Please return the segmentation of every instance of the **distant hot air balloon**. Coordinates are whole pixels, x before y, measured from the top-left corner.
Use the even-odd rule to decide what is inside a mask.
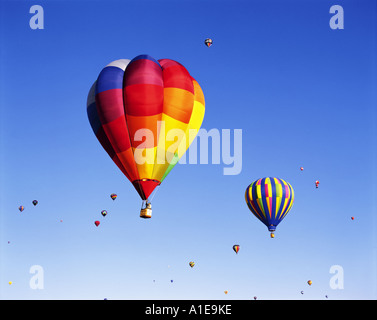
[[[310,287],[312,285],[312,281],[310,280],[307,281],[307,282]]]
[[[315,185],[317,189],[319,185],[319,181],[317,180],[316,179],[315,184]]]
[[[209,47],[213,44],[213,40],[209,38],[206,38],[204,42],[207,47]]]
[[[226,294],[228,294],[228,291],[226,290],[223,292]]]
[[[100,223],[100,221],[95,221],[94,224],[98,227]]]
[[[106,216],[107,215],[107,211],[106,210],[102,210],[101,212],[102,216]]]
[[[257,300],[257,296],[254,296],[254,300]]]
[[[12,285],[12,281],[9,281],[8,284],[11,285]]]
[[[235,252],[237,254],[240,248],[240,246],[238,245],[233,245],[233,249]]]
[[[301,291],[301,294],[304,294],[304,291]]]
[[[192,133],[198,131],[204,118],[205,106],[204,95],[198,83],[189,73],[184,66],[174,60],[166,59],[156,60],[148,55],[139,55],[132,60],[122,59],[111,62],[101,72],[89,92],[87,102],[87,112],[90,124],[98,140],[113,161],[133,185],[143,201],[144,206],[155,188],[161,184],[169,173],[186,151],[196,135]],[[151,211],[142,209],[139,215],[143,218],[151,218]]]
[[[354,217],[352,215],[351,220],[354,220]]]
[[[117,194],[113,193],[110,195],[110,196],[112,200],[115,200],[117,198]]]
[[[193,268],[195,264],[192,260],[191,262],[190,260],[189,265],[192,269]]]
[[[21,213],[24,209],[24,206],[21,205],[19,208],[19,210]]]
[[[35,207],[38,203],[38,201],[37,200],[33,200],[32,203]]]
[[[294,199],[294,190],[290,184],[281,179],[272,177],[266,177],[255,181],[247,187],[245,194],[246,203],[251,212],[263,223],[267,226],[272,238],[274,237],[274,232],[277,226],[287,214],[293,205]]]
[[[300,170],[303,171],[305,169],[302,167],[300,167]]]

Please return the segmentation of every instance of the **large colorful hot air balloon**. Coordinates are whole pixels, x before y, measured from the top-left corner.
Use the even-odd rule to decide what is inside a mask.
[[[156,60],[148,55],[140,55],[132,60],[122,59],[111,62],[100,73],[97,80],[90,89],[87,102],[87,113],[92,128],[98,140],[111,158],[123,173],[131,182],[145,204],[153,191],[166,177],[190,145],[200,127],[204,117],[205,107],[204,95],[198,83],[181,64],[173,60],[165,59]],[[141,212],[141,217],[150,217],[150,213],[145,210]]]
[[[271,233],[271,237],[273,237],[273,233],[278,225],[283,219],[291,208],[294,200],[294,192],[292,186],[288,183],[281,179],[272,177],[266,177],[255,181],[247,187],[245,194],[246,202],[251,212],[262,222],[266,225]]]

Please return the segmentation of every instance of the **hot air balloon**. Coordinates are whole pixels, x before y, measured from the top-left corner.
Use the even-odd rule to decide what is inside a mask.
[[[246,188],[245,197],[247,205],[250,210],[260,221],[266,225],[271,233],[271,237],[274,237],[274,232],[277,226],[287,214],[293,205],[294,199],[294,190],[290,184],[281,179],[272,177],[265,177],[267,178],[262,178],[255,181]]]
[[[307,282],[310,287],[312,285],[312,281],[310,280],[307,281]]]
[[[24,209],[24,206],[21,205],[19,208],[19,210],[21,213]]]
[[[8,284],[11,285],[12,285],[12,281],[9,281]]]
[[[94,224],[98,227],[100,223],[101,222],[97,220],[97,221],[94,222]]]
[[[257,300],[257,296],[254,296],[254,300]]]
[[[204,42],[207,47],[209,47],[213,44],[213,40],[209,38],[206,38]]]
[[[237,254],[240,248],[240,246],[238,245],[233,245],[233,249],[235,252]]]
[[[354,220],[354,217],[352,215],[351,220]]]
[[[223,292],[226,294],[228,294],[228,291],[226,290]]]
[[[38,201],[37,200],[33,200],[32,203],[35,207],[38,203]]]
[[[189,265],[192,269],[193,268],[195,264],[192,260],[191,262],[190,260]]]
[[[319,185],[319,181],[317,180],[316,179],[315,184],[315,185],[317,189]]]
[[[102,210],[101,212],[102,216],[106,216],[107,215],[107,211],[106,210]]]
[[[143,210],[147,202],[151,202],[151,194],[163,181],[185,152],[195,137],[200,127],[204,117],[205,107],[204,95],[198,83],[181,64],[173,60],[165,59],[156,60],[148,55],[139,55],[132,60],[122,59],[111,62],[101,72],[89,92],[87,102],[87,112],[90,124],[99,142],[122,172],[131,182],[143,201],[140,216],[144,218],[151,218],[151,211]]]
[[[112,200],[115,200],[117,198],[117,194],[113,193],[110,195],[110,196]]]
[[[300,167],[300,170],[303,171],[305,169],[302,167]]]

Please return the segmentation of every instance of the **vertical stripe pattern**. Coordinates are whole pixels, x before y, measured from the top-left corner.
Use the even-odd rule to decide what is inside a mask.
[[[269,231],[274,231],[276,227],[284,218],[292,207],[294,200],[294,191],[291,185],[287,182],[281,179],[272,177],[266,177],[257,180],[252,183],[246,188],[245,199],[248,207],[253,214],[263,223],[268,227]]]

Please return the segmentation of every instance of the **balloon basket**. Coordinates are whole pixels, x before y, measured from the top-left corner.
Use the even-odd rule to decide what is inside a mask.
[[[140,212],[140,217],[146,219],[151,218],[152,214],[152,209],[148,208],[143,208],[145,209],[141,209]]]

